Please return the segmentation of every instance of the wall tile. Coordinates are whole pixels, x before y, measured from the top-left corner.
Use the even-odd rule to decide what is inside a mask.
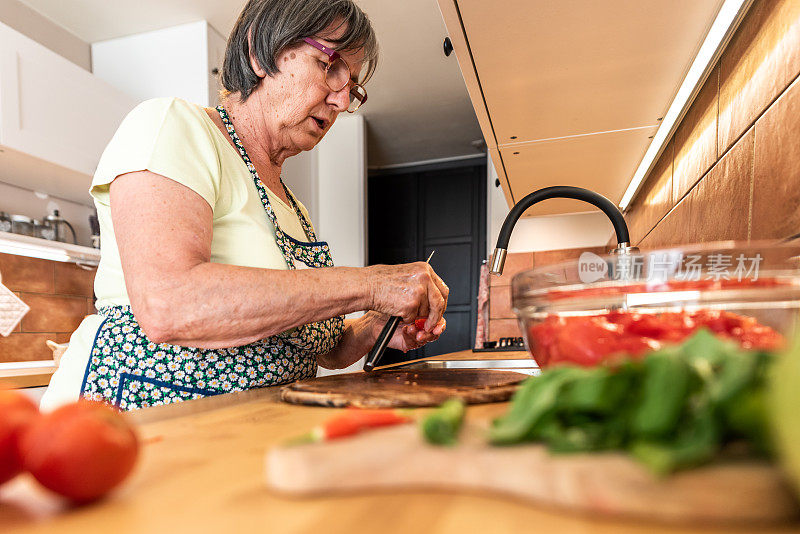
[[[83,296],[93,298],[94,294],[93,288],[96,269],[89,270],[83,269],[72,263],[64,263],[60,262],[55,264],[55,288],[54,293],[62,295],[68,295]]]
[[[522,336],[518,321],[515,319],[491,319],[489,322],[489,332],[488,341],[496,341],[503,337],[518,337]]]
[[[609,250],[604,246],[594,247],[579,248],[534,252],[534,267],[541,267],[571,261],[577,261],[583,252],[592,252],[596,254],[604,254]]]
[[[523,253],[511,253],[507,254],[502,276],[490,275],[490,286],[510,285],[514,275],[522,271],[533,268],[533,252],[525,252]]]
[[[753,152],[754,131],[752,128],[706,175],[662,221],[641,241],[640,246],[649,249],[674,245],[725,240],[747,240],[750,214],[750,199]]]
[[[751,210],[751,188],[753,161],[754,130],[752,127],[709,172],[689,195],[689,208],[690,218],[687,224],[693,228],[692,237],[701,242],[728,240],[747,240]]]
[[[719,152],[723,154],[800,72],[800,3],[796,0],[756,0],[721,57],[720,64],[719,139]]]
[[[72,333],[56,333],[55,336],[54,341],[61,344],[65,343],[69,343]]]
[[[800,232],[800,158],[800,77],[785,92],[755,124],[754,194],[751,239],[781,238]]]
[[[515,316],[511,308],[511,286],[496,286],[490,288],[489,311],[490,312],[489,316],[491,319],[502,318],[514,318]]]
[[[712,72],[701,89],[673,136],[674,148],[673,197],[673,205],[677,203],[717,161],[717,122],[719,70],[717,66]]]
[[[673,206],[673,151],[674,143],[670,141],[648,176],[632,207],[625,216],[631,238],[631,243],[638,244],[644,237]],[[614,245],[617,239],[614,237]]]
[[[650,249],[659,248],[671,245],[693,242],[697,240],[695,229],[688,224],[691,219],[690,203],[689,196],[687,196],[667,214],[657,226],[640,242],[639,247],[643,249]]]
[[[22,332],[70,332],[74,331],[86,315],[86,298],[35,294],[31,293],[21,293],[20,297],[31,308],[22,321]]]
[[[4,285],[14,291],[24,291],[40,293],[52,293],[54,289],[54,262],[41,259],[0,253],[0,276]]]
[[[709,142],[706,135],[685,134],[680,132],[697,132],[696,125],[703,122],[699,101],[710,96],[701,94],[676,132],[673,177],[673,198],[686,195],[638,245],[643,249],[703,241],[781,238],[800,231],[800,152],[797,148],[800,135],[800,87],[795,79],[800,71],[800,0],[756,0],[719,62],[719,109],[716,158],[722,158],[692,187],[692,180],[706,165]],[[636,202],[627,217],[635,235],[653,213]]]
[[[39,360],[48,360],[52,359],[52,351],[47,346],[45,342],[49,339],[56,340],[56,334],[52,333],[13,333],[7,337],[0,336],[0,362],[34,361]]]

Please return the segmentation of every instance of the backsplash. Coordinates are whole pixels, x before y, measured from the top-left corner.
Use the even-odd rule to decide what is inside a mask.
[[[800,3],[796,0],[756,0],[730,42],[638,194],[626,216],[631,233],[632,243],[644,248],[699,242],[780,238],[800,232],[800,84]]]
[[[507,255],[502,276],[490,275],[489,302],[489,329],[487,340],[495,341],[502,337],[518,337],[522,335],[515,315],[511,308],[511,280],[517,273],[537,267],[541,267],[573,260],[577,261],[581,254],[588,251],[597,254],[603,254],[607,252],[607,247],[591,247],[533,252],[511,253]]]
[[[74,264],[0,253],[0,274],[3,283],[31,308],[12,334],[7,337],[0,336],[0,362],[14,362],[52,359],[52,353],[45,343],[47,339],[62,343],[68,342],[71,334],[85,316],[95,312],[93,286],[95,270],[85,270]]]

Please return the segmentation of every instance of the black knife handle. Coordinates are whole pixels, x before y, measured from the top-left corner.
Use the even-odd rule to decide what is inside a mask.
[[[392,336],[401,320],[401,317],[397,316],[392,316],[383,327],[373,347],[366,358],[363,370],[366,372],[370,372],[381,358]]]

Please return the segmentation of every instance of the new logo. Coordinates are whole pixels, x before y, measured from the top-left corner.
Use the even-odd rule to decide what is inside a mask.
[[[583,252],[580,257],[578,263],[578,274],[581,281],[585,283],[591,283],[607,277],[608,273],[608,264],[599,256],[591,252]]]

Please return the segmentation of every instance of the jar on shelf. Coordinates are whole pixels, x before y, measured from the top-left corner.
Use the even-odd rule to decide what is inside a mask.
[[[29,217],[21,215],[10,215],[11,223],[11,231],[14,233],[34,237],[35,233],[34,220]]]
[[[0,212],[0,231],[7,232],[12,232],[12,225],[10,216],[5,212]]]
[[[57,234],[55,228],[51,227],[49,224],[45,223],[44,224],[37,220],[34,220],[34,236],[51,241],[56,240]]]

